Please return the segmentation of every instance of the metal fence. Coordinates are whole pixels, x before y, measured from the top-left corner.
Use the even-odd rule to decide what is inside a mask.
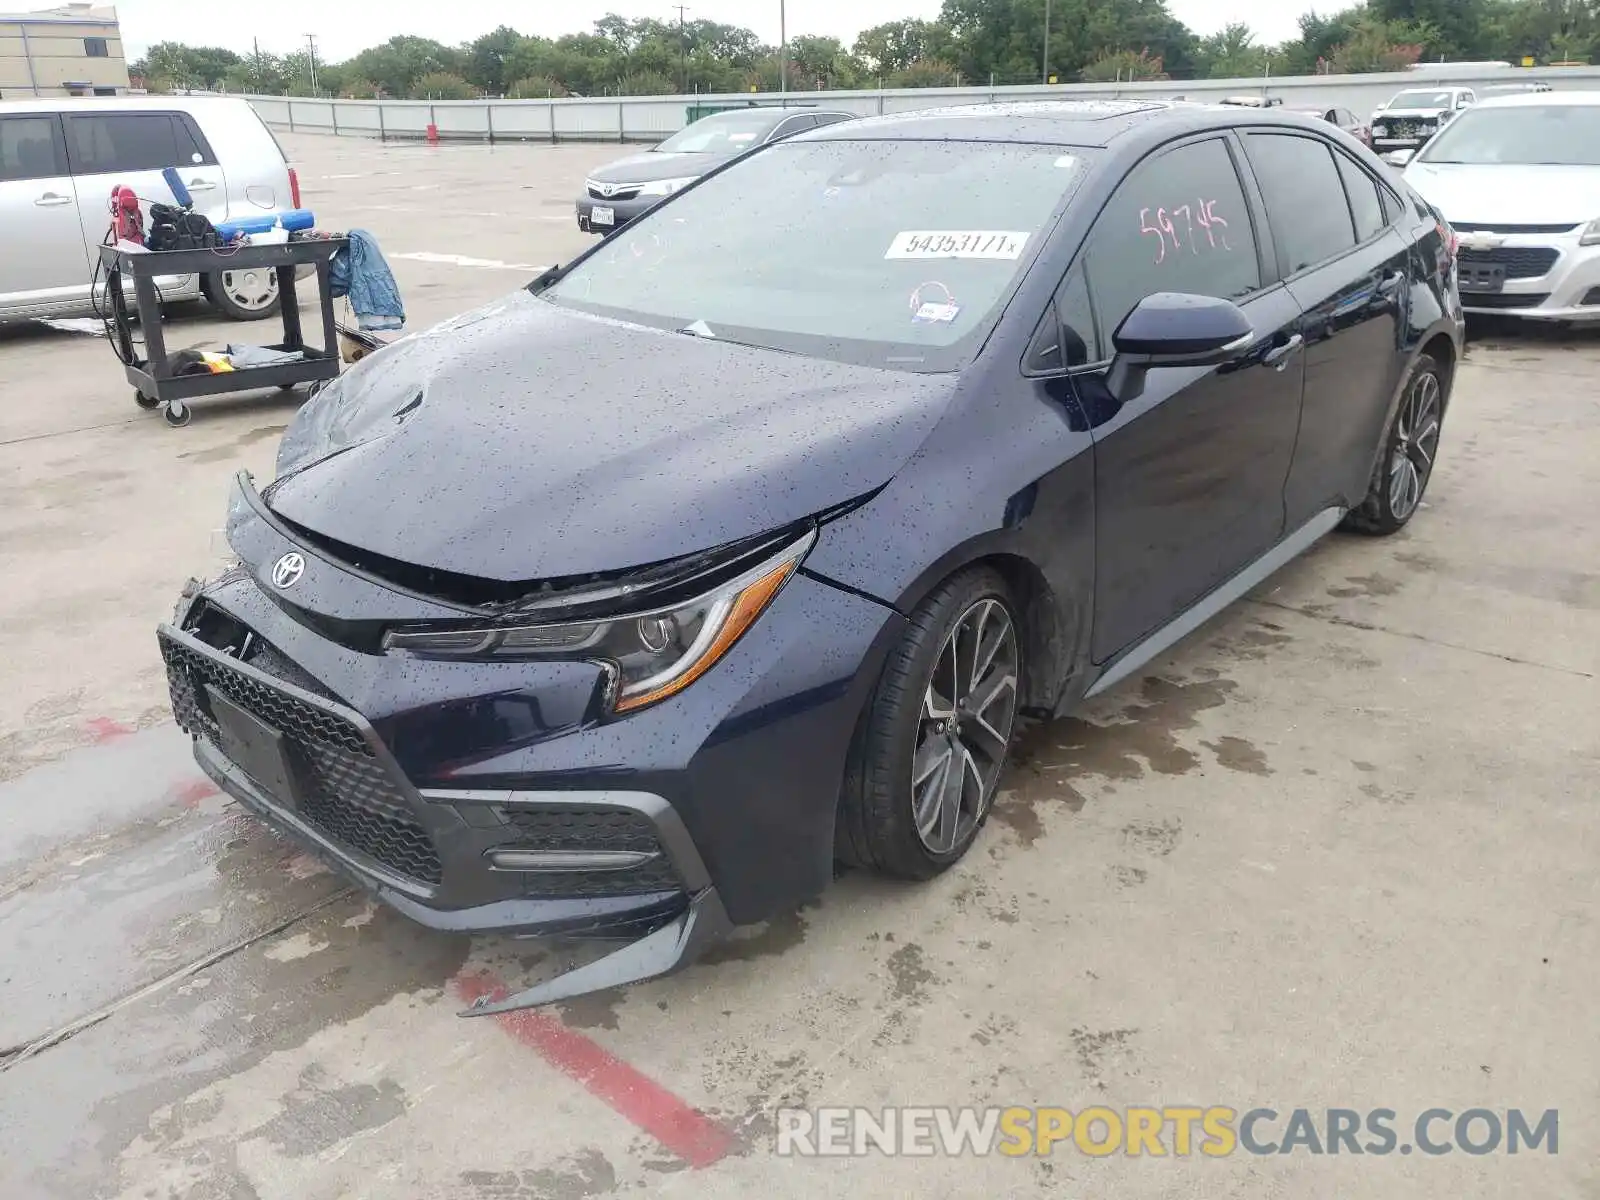
[[[815,105],[869,116],[938,106],[1059,98],[1138,98],[1213,101],[1237,94],[1266,94],[1281,98],[1286,106],[1345,107],[1364,118],[1401,88],[1451,85],[1481,88],[1497,83],[1541,81],[1559,89],[1600,90],[1600,67],[1487,70],[1481,68],[1439,69],[1392,74],[1136,83],[787,93],[536,100],[411,101],[391,100],[332,100],[277,97],[248,97],[267,124],[286,130],[389,139],[423,139],[432,125],[441,140],[500,141],[658,141],[684,127],[690,105],[743,103]]]

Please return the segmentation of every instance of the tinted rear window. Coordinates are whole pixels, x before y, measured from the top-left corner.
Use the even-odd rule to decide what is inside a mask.
[[[13,116],[0,119],[0,181],[14,181],[57,177],[67,174],[65,164],[60,161],[54,134],[55,118],[51,116]]]
[[[1286,255],[1285,274],[1292,274],[1330,259],[1355,246],[1353,225],[1331,148],[1320,139],[1276,134],[1252,134],[1247,138],[1248,150],[1279,243]]]
[[[166,113],[67,115],[66,122],[68,153],[75,174],[96,174],[156,170],[189,163],[188,154],[181,154],[172,116]]]
[[[557,303],[664,328],[690,329],[730,340],[869,365],[917,371],[954,370],[977,351],[1011,289],[1046,237],[1055,216],[1083,176],[1081,154],[1047,146],[954,142],[784,141],[699,184],[614,236],[543,295]]]

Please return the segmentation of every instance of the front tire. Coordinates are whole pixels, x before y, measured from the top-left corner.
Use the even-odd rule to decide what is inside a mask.
[[[948,579],[917,607],[899,644],[891,652],[853,744],[839,815],[838,854],[847,862],[913,881],[933,878],[963,857],[986,822],[1012,740],[1019,706],[1023,640],[1017,607],[1003,578],[990,568],[973,568]]]
[[[202,289],[207,299],[223,316],[235,321],[252,321],[265,319],[277,313],[281,302],[276,271],[271,268],[247,268],[239,270],[214,271],[202,277]]]
[[[1437,456],[1446,398],[1445,376],[1441,365],[1430,355],[1422,355],[1415,366],[1398,409],[1384,439],[1383,450],[1370,481],[1368,494],[1360,505],[1346,515],[1342,528],[1371,536],[1389,536],[1405,526],[1420,508]]]

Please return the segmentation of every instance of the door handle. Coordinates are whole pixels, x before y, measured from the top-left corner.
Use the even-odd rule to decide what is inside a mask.
[[[1263,365],[1269,366],[1279,371],[1285,370],[1289,358],[1301,349],[1305,343],[1303,335],[1296,333],[1287,339],[1284,343],[1269,350],[1263,357]]]
[[[191,192],[196,191],[205,191],[214,190],[216,186],[212,181],[197,178],[189,181],[186,186]]]
[[[47,192],[34,201],[34,205],[41,207],[51,207],[68,205],[74,203],[73,198],[51,192]]]

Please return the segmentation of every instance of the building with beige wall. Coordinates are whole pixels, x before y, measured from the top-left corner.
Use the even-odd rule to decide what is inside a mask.
[[[115,8],[72,3],[39,12],[0,13],[0,99],[81,95],[119,95],[128,93],[130,82]]]

